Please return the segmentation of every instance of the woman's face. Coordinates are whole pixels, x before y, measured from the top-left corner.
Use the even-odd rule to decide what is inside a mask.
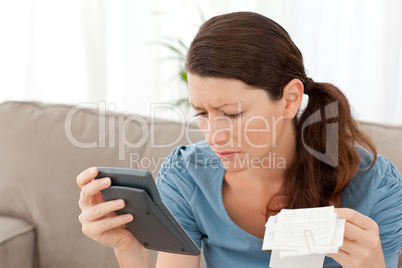
[[[283,116],[286,103],[283,99],[275,102],[271,101],[267,94],[264,90],[251,87],[239,80],[218,78],[201,77],[188,73],[189,100],[197,115],[199,127],[202,131],[209,146],[219,156],[227,172],[239,172],[251,168],[284,168],[284,159],[281,155],[282,147],[286,145],[288,134],[286,123]]]

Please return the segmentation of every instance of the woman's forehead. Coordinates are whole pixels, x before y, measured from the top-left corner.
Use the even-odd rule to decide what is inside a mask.
[[[237,107],[241,106],[244,102],[245,101],[240,99],[234,102],[228,103],[223,103],[216,105],[218,106],[211,105],[211,108],[217,110],[227,107]],[[189,99],[189,103],[195,110],[199,110],[204,108],[196,105],[198,104],[195,104],[190,100]]]

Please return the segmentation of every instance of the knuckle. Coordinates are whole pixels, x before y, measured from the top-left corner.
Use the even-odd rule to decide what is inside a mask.
[[[81,172],[81,173],[77,175],[76,180],[77,184],[81,186],[82,186],[83,180],[84,182],[84,177],[85,171]]]
[[[94,172],[94,168],[89,168],[83,171],[79,174],[77,175],[76,179],[76,183],[81,187],[88,181],[93,177],[91,176],[96,174],[96,172]]]
[[[372,221],[372,226],[373,230],[377,233],[379,233],[379,228],[378,224],[374,221]]]
[[[101,208],[100,210],[99,206],[94,206],[91,208],[91,212],[94,216],[99,217],[101,216]]]
[[[381,245],[381,241],[379,237],[377,236],[373,236],[370,240],[369,245],[371,249],[376,249],[380,247]]]
[[[370,252],[368,250],[364,250],[360,253],[362,257],[362,260],[366,260],[370,258]]]
[[[78,202],[78,205],[81,210],[83,208],[82,204],[83,205],[81,197]]]
[[[89,186],[85,185],[82,187],[81,194],[82,199],[83,198],[88,196],[88,187]]]
[[[111,224],[110,220],[108,219],[106,219],[101,222],[101,226],[103,229],[107,229],[110,228]]]

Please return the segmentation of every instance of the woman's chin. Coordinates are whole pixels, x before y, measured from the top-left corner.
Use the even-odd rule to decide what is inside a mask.
[[[243,166],[237,164],[232,162],[226,163],[223,161],[222,160],[222,164],[226,171],[230,173],[236,173],[241,172],[247,169],[247,167]]]

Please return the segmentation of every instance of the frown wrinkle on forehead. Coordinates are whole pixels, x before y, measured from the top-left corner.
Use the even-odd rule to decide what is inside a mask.
[[[217,106],[212,106],[212,109],[217,110],[218,110],[226,106],[239,105],[240,105],[244,102],[240,100],[237,101],[232,103],[225,103],[221,105]],[[200,110],[204,109],[204,108],[196,106],[196,105],[190,102],[188,103],[196,110]]]

